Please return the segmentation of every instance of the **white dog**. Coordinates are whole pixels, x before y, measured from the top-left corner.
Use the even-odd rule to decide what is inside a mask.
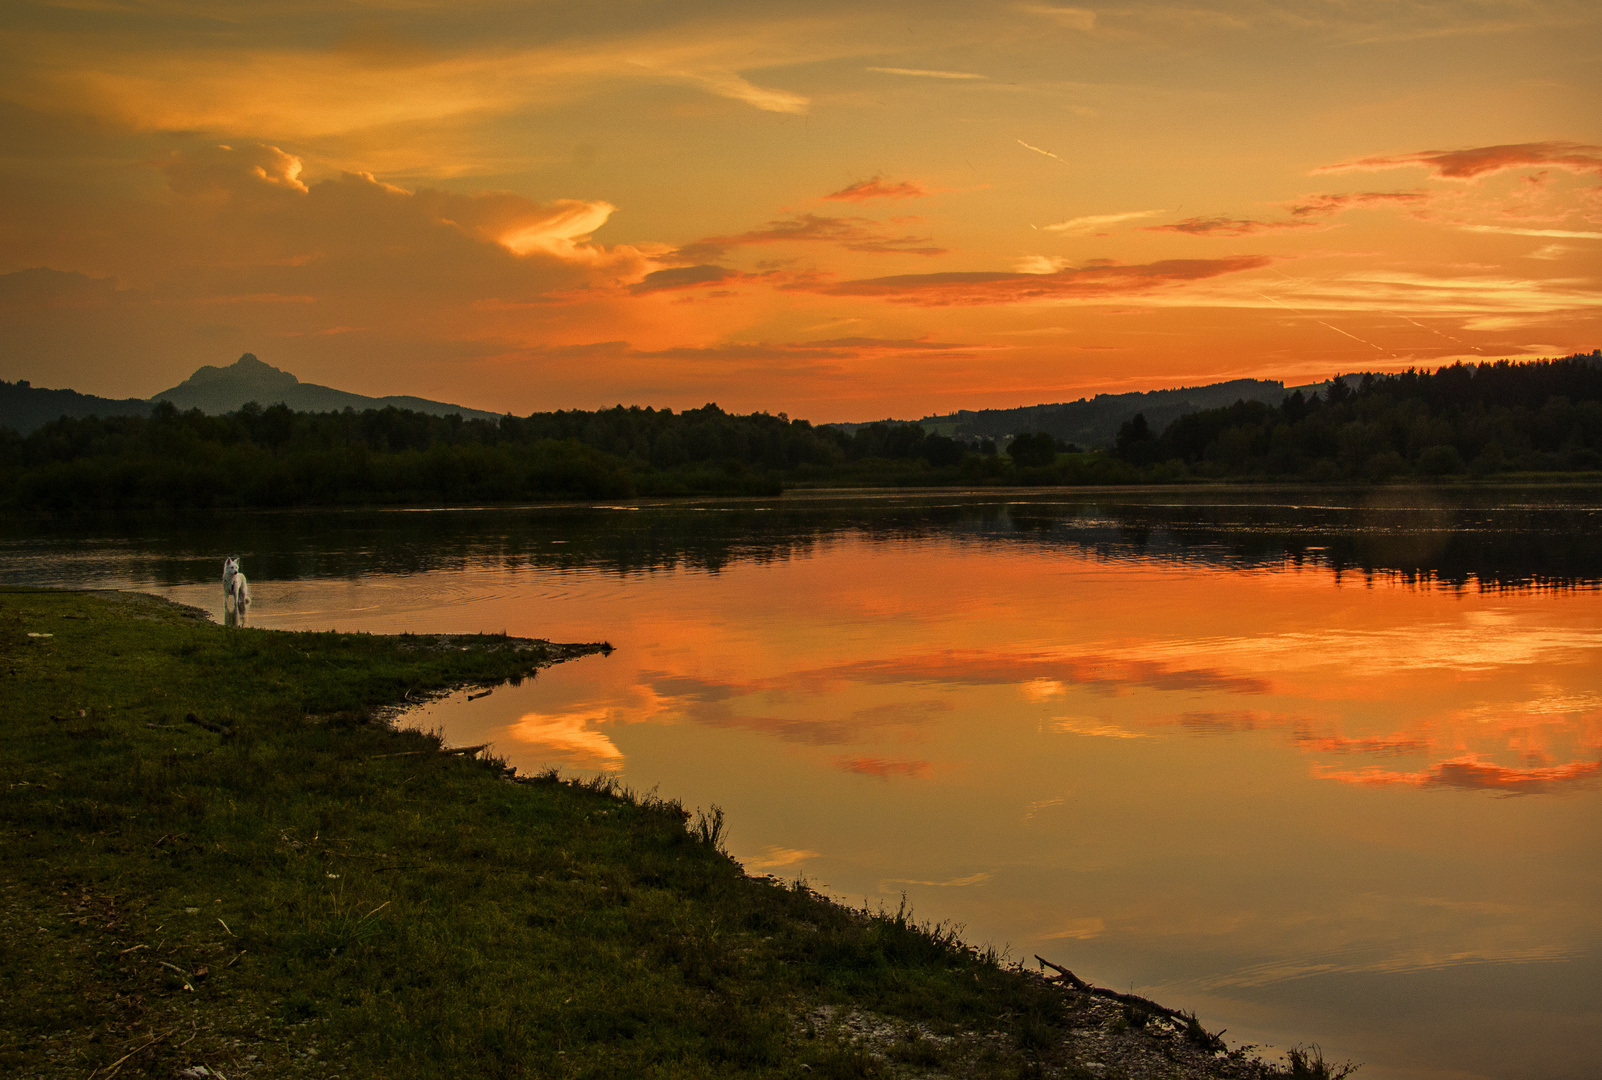
[[[239,556],[230,556],[225,559],[223,570],[223,582],[225,590],[225,600],[233,603],[236,609],[249,604],[251,599],[248,581],[239,568]]]

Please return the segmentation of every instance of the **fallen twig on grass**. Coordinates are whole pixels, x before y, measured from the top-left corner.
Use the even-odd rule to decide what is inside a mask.
[[[130,1051],[109,1066],[98,1067],[89,1075],[88,1080],[110,1080],[128,1059],[161,1041],[170,1037],[178,1029],[174,1028],[152,1038],[142,1045]],[[100,1077],[101,1068],[108,1069],[104,1077]]]

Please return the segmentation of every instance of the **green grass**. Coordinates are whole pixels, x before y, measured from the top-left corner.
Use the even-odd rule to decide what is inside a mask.
[[[501,636],[443,639],[225,629],[151,597],[0,589],[0,1074],[56,1077],[165,1076],[201,1063],[222,1073],[369,1077],[876,1076],[939,1068],[957,1075],[1078,1075],[1064,1040],[1076,1021],[1070,995],[962,943],[953,928],[919,925],[907,911],[867,913],[833,903],[801,885],[748,877],[719,847],[721,819],[600,784],[514,776],[497,760],[446,751],[435,737],[382,724],[382,710],[447,687],[525,677],[563,652]],[[888,1028],[880,1050],[848,1036],[846,1018],[869,1015]]]

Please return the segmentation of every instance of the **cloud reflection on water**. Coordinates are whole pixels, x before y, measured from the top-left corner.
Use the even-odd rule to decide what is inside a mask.
[[[1553,791],[1564,785],[1590,785],[1596,781],[1602,761],[1575,761],[1561,766],[1524,768],[1506,766],[1481,760],[1471,755],[1437,763],[1426,769],[1413,772],[1395,772],[1373,768],[1357,771],[1321,770],[1318,775],[1348,783],[1369,785],[1400,784],[1422,787],[1446,787],[1497,791],[1509,794],[1534,794]]]
[[[370,522],[353,518],[350,539],[318,517],[280,555],[257,555],[262,600],[251,617],[260,626],[470,633],[487,629],[571,641],[611,639],[617,652],[562,665],[516,688],[418,717],[460,745],[488,741],[526,772],[547,764],[615,772],[629,786],[727,810],[733,851],[753,871],[800,875],[851,900],[894,905],[903,891],[921,915],[966,924],[970,940],[1041,952],[1090,978],[1191,1008],[1255,1042],[1308,1037],[1373,1064],[1376,1080],[1418,1040],[1457,1047],[1487,1027],[1451,1002],[1396,991],[1402,973],[1437,972],[1472,983],[1510,1033],[1504,1048],[1454,1057],[1461,1074],[1523,1058],[1553,1041],[1516,1033],[1502,985],[1521,979],[1543,1013],[1595,1024],[1568,989],[1596,979],[1582,961],[1602,944],[1596,802],[1602,746],[1602,594],[1595,589],[1600,511],[1586,508],[1565,531],[1452,532],[1438,555],[1396,548],[1385,530],[1305,523],[1299,511],[1255,513],[1235,506],[1132,511],[1105,522],[1067,507],[1024,529],[1022,508],[828,510],[815,528],[803,507],[768,511],[470,516],[413,515],[426,535],[412,547],[358,544]],[[1407,1018],[1382,1055],[1370,1040],[1374,1024],[1328,1021],[1332,1001],[1350,1018],[1388,992]],[[192,580],[168,590],[176,599],[212,603],[214,564],[207,554]],[[61,568],[62,580],[93,581],[77,561]],[[1540,986],[1519,971],[1541,966]]]

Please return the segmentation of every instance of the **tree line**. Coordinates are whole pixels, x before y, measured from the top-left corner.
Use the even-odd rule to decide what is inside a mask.
[[[319,413],[250,404],[233,413],[214,417],[159,402],[148,416],[62,417],[24,436],[0,428],[0,506],[58,511],[415,503],[471,504],[549,499],[714,494],[776,494],[786,485],[835,482],[927,483],[960,482],[988,457],[991,473],[1004,474],[1010,465],[952,438],[928,434],[917,424],[877,423],[851,433],[767,413],[729,414],[713,404],[680,412],[638,407],[548,412],[489,420],[432,415],[397,408]]]
[[[158,403],[148,416],[63,417],[24,435],[0,427],[0,508],[71,513],[152,509],[431,504],[464,505],[545,500],[720,494],[773,495],[788,487],[838,485],[1117,484],[1219,478],[1380,481],[1403,476],[1436,477],[1516,471],[1566,471],[1602,469],[1602,351],[1550,361],[1464,365],[1330,382],[1320,394],[1291,393],[1276,407],[1254,399],[1186,414],[1158,433],[1141,413],[1121,426],[1112,452],[1084,451],[1045,432],[1019,432],[999,454],[995,441],[932,435],[917,423],[880,422],[849,431],[766,413],[730,414],[713,404],[678,412],[638,407],[547,412],[493,420],[431,415],[397,408],[308,413],[253,404],[221,417]]]
[[[1597,470],[1602,467],[1602,355],[1602,351],[1546,361],[1455,364],[1432,372],[1412,370],[1394,375],[1365,375],[1355,387],[1346,379],[1332,379],[1321,393],[1288,395],[1278,407],[1252,400],[1180,416],[1158,434],[1140,414],[1121,426],[1113,452],[1121,460],[1140,469],[1143,478],[1211,477],[1381,481],[1406,476],[1434,478],[1471,474]]]

